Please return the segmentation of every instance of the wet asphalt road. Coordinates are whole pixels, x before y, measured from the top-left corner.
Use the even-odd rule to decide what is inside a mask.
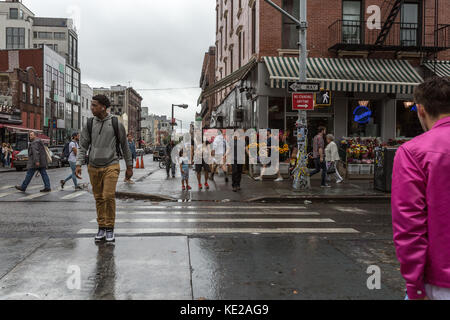
[[[43,196],[34,188],[25,195],[8,188],[23,179],[25,173],[2,173],[0,179],[0,299],[250,299],[402,299],[404,295],[404,282],[401,277],[392,242],[390,207],[388,203],[313,203],[309,205],[284,203],[219,203],[215,202],[185,203],[157,203],[129,200],[119,200],[116,228],[117,240],[115,245],[95,245],[93,239],[96,228],[95,203],[90,193],[76,193],[68,187]],[[367,267],[375,265],[381,269],[381,290],[367,289]],[[53,185],[69,172],[65,169],[50,170]]]

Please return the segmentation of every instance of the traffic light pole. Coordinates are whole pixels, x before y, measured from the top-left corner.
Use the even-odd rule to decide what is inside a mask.
[[[297,130],[297,141],[298,145],[297,166],[294,171],[294,179],[293,188],[296,190],[305,190],[310,188],[310,177],[307,165],[308,161],[307,144],[308,131],[307,128],[307,111],[303,110],[299,110],[298,115],[298,119],[296,124]],[[274,3],[270,0],[263,0],[273,7],[295,23],[300,28],[299,37],[299,82],[307,82],[307,30],[308,26],[307,19],[307,0],[299,0],[300,20],[297,19]]]

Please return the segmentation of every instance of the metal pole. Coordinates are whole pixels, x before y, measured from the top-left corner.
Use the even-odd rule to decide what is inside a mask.
[[[308,133],[307,126],[307,110],[299,110],[298,115],[297,127],[298,155],[297,157],[298,161],[295,173],[293,187],[296,190],[310,189],[310,178],[307,166],[308,161],[307,144]],[[308,26],[307,19],[307,0],[299,0],[300,17],[299,48],[299,82],[307,82],[307,30]]]
[[[54,144],[53,143],[53,138],[54,134],[53,123],[55,119],[54,118],[54,106],[55,100],[54,102],[55,96],[55,81],[53,80],[51,85],[50,98],[50,114],[51,112],[50,118],[51,122],[49,125],[49,131],[50,145]]]
[[[173,137],[174,125],[174,104],[172,104],[172,112],[171,125],[172,129],[171,134],[171,139],[175,138]]]

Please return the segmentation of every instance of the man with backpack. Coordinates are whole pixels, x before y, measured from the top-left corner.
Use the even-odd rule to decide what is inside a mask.
[[[43,193],[47,192],[51,192],[50,180],[46,171],[48,164],[48,159],[47,152],[43,143],[37,136],[35,132],[31,132],[29,136],[30,142],[28,150],[27,174],[25,179],[21,186],[16,186],[15,188],[20,191],[25,192],[35,173],[39,171],[41,176],[44,183],[44,189],[40,191]]]
[[[69,164],[72,171],[71,175],[68,176],[65,180],[61,180],[60,182],[62,190],[63,188],[64,190],[65,183],[72,179],[76,190],[80,190],[82,189],[79,185],[78,187],[77,178],[75,174],[76,166],[76,159],[79,147],[78,143],[80,138],[80,134],[78,133],[73,133],[72,136],[72,141],[68,144],[67,148],[65,147],[63,153],[64,151],[64,155],[68,160]]]
[[[126,175],[128,181],[133,175],[133,166],[132,157],[127,140],[127,135],[123,124],[119,123],[118,119],[107,113],[110,103],[109,99],[103,95],[93,96],[91,108],[94,118],[90,118],[82,132],[80,142],[80,148],[76,160],[76,174],[77,178],[82,179],[81,175],[82,171],[81,167],[85,162],[85,155],[89,149],[89,160],[88,171],[96,203],[97,211],[97,219],[99,230],[95,240],[97,242],[106,240],[108,242],[115,242],[114,230],[116,211],[115,193],[120,171],[119,161],[122,153],[127,166]]]

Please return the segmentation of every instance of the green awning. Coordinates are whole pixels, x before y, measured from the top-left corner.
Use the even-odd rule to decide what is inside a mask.
[[[450,77],[450,61],[428,61],[423,64],[423,65],[430,70],[435,74],[440,77]]]
[[[322,88],[334,91],[355,92],[388,93],[412,94],[416,86],[423,82],[422,78],[415,70],[408,61],[402,60],[376,59],[352,59],[330,58],[309,58],[307,62],[307,80],[321,83]],[[263,57],[270,74],[271,84],[271,88],[287,88],[287,81],[295,81],[299,79],[299,75],[298,58],[290,57]]]

